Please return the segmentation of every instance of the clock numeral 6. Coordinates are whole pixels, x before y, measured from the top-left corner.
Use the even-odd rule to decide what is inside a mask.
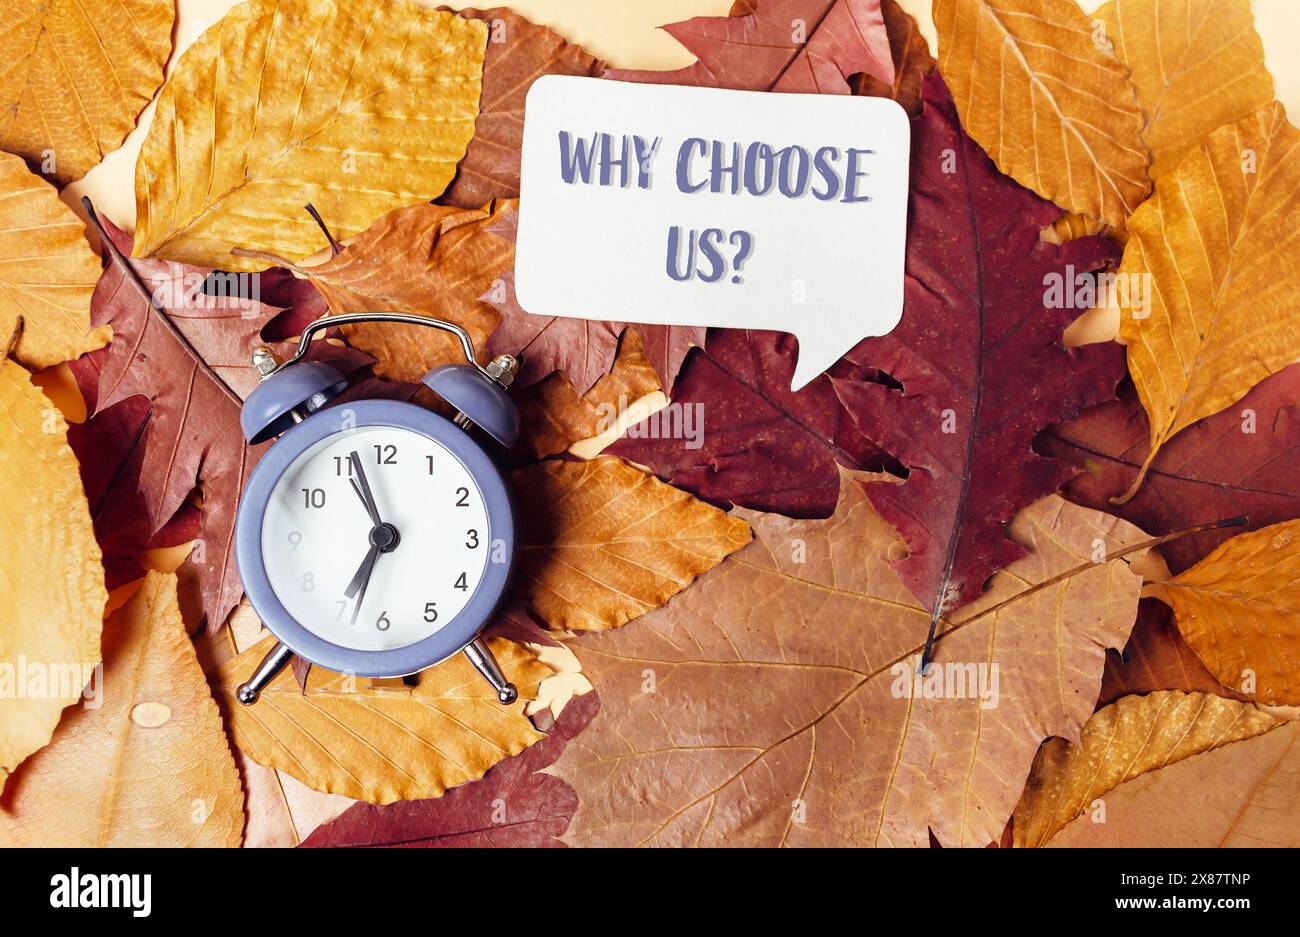
[[[380,631],[387,631],[391,626],[391,621],[387,616],[386,611],[382,611],[376,621],[376,628]]]
[[[304,499],[304,508],[320,508],[324,507],[326,500],[326,494],[324,488],[301,488]]]
[[[479,546],[479,537],[477,529],[471,529],[466,531],[467,540],[465,545],[469,549],[477,549]]]
[[[438,618],[438,613],[436,607],[436,602],[429,602],[425,604],[424,611],[424,621],[431,623],[436,622]]]

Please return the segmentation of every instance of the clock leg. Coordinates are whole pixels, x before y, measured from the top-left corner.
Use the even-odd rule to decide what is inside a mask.
[[[489,649],[481,639],[476,639],[464,648],[464,653],[475,668],[494,689],[500,702],[504,705],[508,705],[516,701],[518,694],[517,688],[507,680]]]
[[[258,666],[248,681],[240,686],[237,691],[237,698],[243,705],[250,705],[256,702],[261,691],[277,676],[290,661],[294,655],[292,650],[282,643],[277,643]]]

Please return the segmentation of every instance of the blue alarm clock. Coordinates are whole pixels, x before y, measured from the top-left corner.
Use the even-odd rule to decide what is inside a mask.
[[[235,525],[236,560],[249,602],[278,642],[238,692],[240,703],[250,704],[295,655],[328,669],[371,678],[413,674],[462,651],[507,705],[518,697],[479,635],[492,618],[507,588],[514,563],[516,521],[513,495],[487,447],[512,447],[519,433],[519,414],[506,392],[518,365],[508,354],[480,366],[468,333],[452,322],[398,313],[361,313],[320,318],[305,329],[294,354],[282,363],[264,346],[252,354],[261,382],[242,405],[241,426],[250,446],[275,439],[252,472],[240,502]],[[437,367],[422,382],[458,411],[452,421],[413,403],[375,399],[325,407],[348,386],[341,373],[325,363],[303,360],[314,335],[330,327],[375,322],[427,326],[457,335],[468,363]]]

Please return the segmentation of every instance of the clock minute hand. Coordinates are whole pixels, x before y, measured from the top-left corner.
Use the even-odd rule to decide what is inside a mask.
[[[364,505],[374,526],[381,526],[383,522],[380,516],[377,505],[363,468],[361,459],[358,452],[354,450],[348,455],[352,468],[352,475],[349,479],[352,487]]]
[[[380,551],[378,546],[372,545],[366,555],[356,573],[345,590],[345,598],[356,598],[350,623],[355,625],[367,588],[375,567]]]

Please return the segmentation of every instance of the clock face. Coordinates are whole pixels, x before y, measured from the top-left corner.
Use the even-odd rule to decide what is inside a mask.
[[[261,537],[263,563],[272,589],[289,614],[307,630],[333,644],[350,649],[376,651],[404,647],[428,637],[453,620],[473,596],[488,564],[493,542],[484,498],[472,475],[449,449],[424,435],[399,427],[373,426],[336,433],[309,447],[291,463],[274,485],[263,518]],[[383,528],[377,530],[363,496],[368,487]]]

